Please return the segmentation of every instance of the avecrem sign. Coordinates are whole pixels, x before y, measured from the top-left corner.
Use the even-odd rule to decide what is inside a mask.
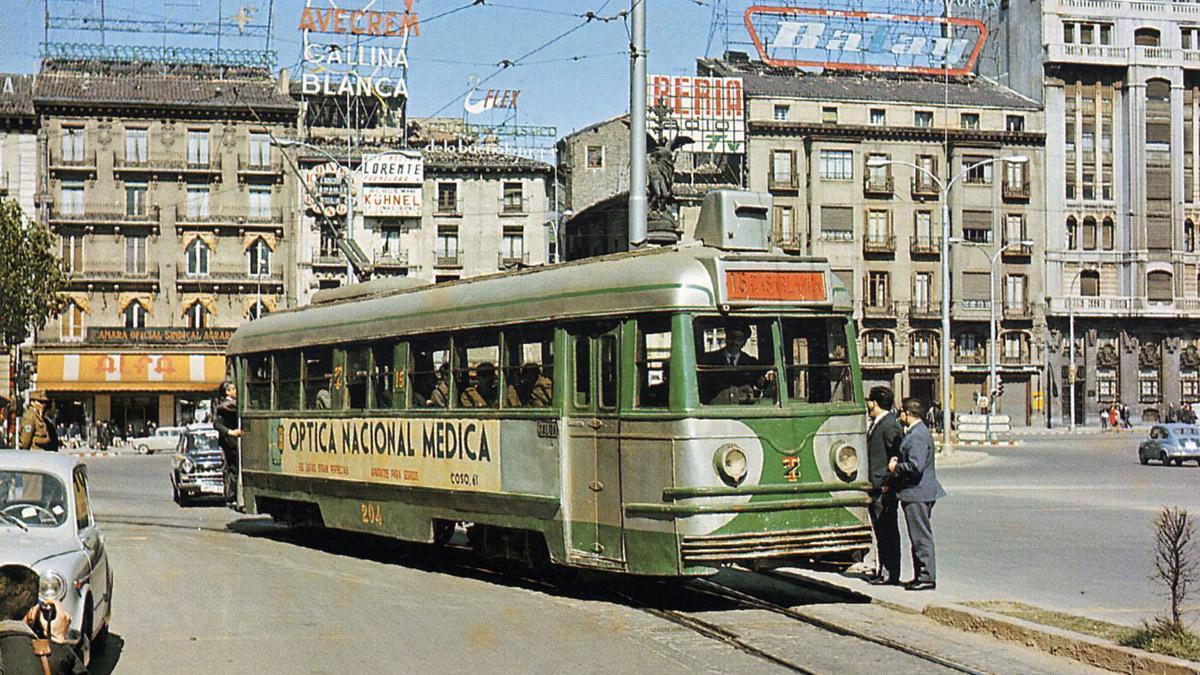
[[[754,6],[745,11],[744,21],[761,60],[768,65],[779,67],[950,75],[963,75],[971,72],[987,37],[987,28],[980,20],[929,15],[885,14],[868,12],[817,8]]]

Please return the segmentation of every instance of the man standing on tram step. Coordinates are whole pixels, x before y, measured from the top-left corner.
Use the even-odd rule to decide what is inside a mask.
[[[226,504],[230,506],[236,506],[240,450],[240,439],[242,435],[237,408],[237,385],[231,382],[225,382],[222,387],[223,398],[219,401],[214,418],[214,426],[218,433],[218,442],[224,456],[224,493]]]
[[[871,389],[867,398],[867,410],[870,418],[867,434],[868,463],[872,502],[869,511],[876,540],[878,569],[867,581],[873,585],[900,585],[901,543],[898,524],[898,498],[888,484],[890,461],[900,455],[900,445],[904,435],[900,424],[893,413],[894,395],[891,389],[885,386],[876,386]]]
[[[892,475],[888,488],[896,491],[904,512],[910,540],[914,578],[903,585],[906,590],[915,591],[936,589],[935,551],[931,523],[931,512],[935,502],[946,494],[936,477],[933,436],[923,421],[924,405],[919,399],[909,397],[903,400],[898,419],[905,429],[905,435],[900,445],[900,456],[891,459],[887,468]]]

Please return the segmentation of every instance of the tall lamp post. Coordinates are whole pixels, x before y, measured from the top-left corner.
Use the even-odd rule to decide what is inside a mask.
[[[989,257],[989,377],[988,392],[989,398],[988,413],[985,419],[985,435],[987,442],[992,440],[990,425],[991,411],[995,409],[995,400],[999,387],[997,355],[998,347],[998,325],[996,309],[996,290],[997,262],[1007,249],[1017,246],[1032,247],[1035,243],[1031,240],[1021,240],[1007,243],[1003,245],[994,253],[988,254],[985,249],[985,245],[963,239],[953,238],[953,243],[963,244],[978,248]]]
[[[345,240],[352,240],[352,231],[354,210],[353,197],[353,175],[350,168],[327,150],[313,144],[295,139],[278,139],[272,138],[273,145],[282,148],[304,147],[321,154],[343,170],[343,182],[345,187],[346,215],[344,220]],[[352,283],[357,283],[357,276],[349,255],[347,255],[347,282]],[[362,160],[389,155],[404,154],[409,154],[402,150],[393,150],[369,155],[363,155]],[[298,175],[297,177],[303,186],[303,175]]]
[[[950,189],[973,170],[988,165],[1003,161],[1020,164],[1026,163],[1029,158],[1023,155],[1016,155],[988,159],[968,166],[948,180],[944,180],[929,170],[914,163],[877,157],[868,160],[867,165],[870,169],[896,164],[910,167],[926,176],[937,186],[941,200],[942,234],[940,255],[941,259],[942,287],[941,309],[942,315],[941,364],[940,373],[942,384],[943,449],[948,452],[952,446],[951,411],[950,352],[951,338],[950,305],[950,264],[949,259],[951,230],[950,213],[948,199]]]
[[[1076,371],[1075,340],[1075,299],[1073,291],[1084,270],[1080,269],[1076,272],[1068,289],[1069,329],[1070,371],[1069,375],[1070,397],[1070,417],[1069,430],[1076,431],[1076,388],[1077,375]]]

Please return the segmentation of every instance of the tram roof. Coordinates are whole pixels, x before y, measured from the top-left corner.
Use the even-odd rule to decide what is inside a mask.
[[[774,264],[785,263],[828,272],[825,259],[769,254],[734,254],[694,243],[642,250],[438,284],[389,290],[276,312],[242,325],[229,342],[229,354],[239,354],[319,344],[335,344],[384,338],[391,336],[618,315],[641,312],[688,309],[715,310],[719,301],[718,262],[722,259]],[[849,310],[848,297],[833,274],[825,273],[837,311]],[[833,310],[835,305],[827,303],[824,309]]]

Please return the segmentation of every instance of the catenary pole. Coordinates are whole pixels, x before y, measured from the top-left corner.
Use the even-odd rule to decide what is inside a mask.
[[[646,240],[647,226],[646,110],[646,0],[631,0],[630,128],[630,182],[628,204],[628,237],[630,250],[641,244]]]

